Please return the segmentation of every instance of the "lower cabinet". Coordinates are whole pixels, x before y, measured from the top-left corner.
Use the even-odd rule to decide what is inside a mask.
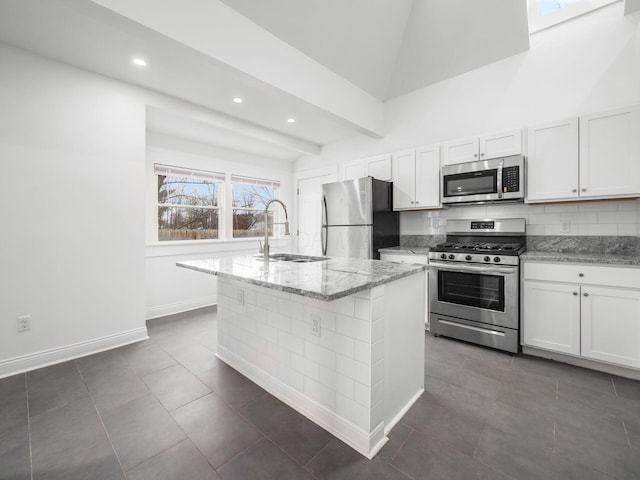
[[[523,345],[640,369],[640,268],[567,264],[524,263],[523,286]]]
[[[409,263],[428,264],[428,255],[414,254],[409,253],[405,254],[387,253],[381,252],[380,260],[401,263]],[[429,331],[429,276],[427,273],[425,276],[425,329]]]

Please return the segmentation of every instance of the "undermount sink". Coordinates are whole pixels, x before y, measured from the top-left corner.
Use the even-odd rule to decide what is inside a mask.
[[[269,255],[269,261],[281,261],[301,263],[317,262],[318,261],[328,260],[328,257],[322,257],[303,255],[287,253],[275,253]],[[264,255],[259,254],[254,256],[258,259],[264,259]]]

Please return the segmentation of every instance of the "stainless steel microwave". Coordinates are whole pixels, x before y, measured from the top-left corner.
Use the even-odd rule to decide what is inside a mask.
[[[443,187],[441,192],[443,204],[463,204],[497,202],[518,202],[524,200],[524,156],[519,155],[450,165],[442,167],[442,177]]]

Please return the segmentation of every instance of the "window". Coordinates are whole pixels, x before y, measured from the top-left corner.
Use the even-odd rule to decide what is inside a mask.
[[[157,238],[159,242],[172,241],[250,238],[264,236],[264,210],[269,201],[279,196],[280,185],[278,181],[155,164],[154,171],[157,181]],[[280,207],[268,209],[268,236],[280,236],[283,232],[284,211]]]
[[[219,206],[220,186],[224,181],[224,175],[215,173],[159,165],[155,165],[155,173],[157,177],[158,211],[158,241],[213,239],[219,238]]]
[[[264,222],[264,211],[268,202],[277,197],[279,189],[279,182],[231,175],[232,188],[233,232],[234,238],[263,236],[265,227]],[[274,236],[275,222],[280,222],[280,209],[270,209],[268,213],[269,235]]]
[[[529,0],[529,27],[530,33],[534,33],[557,24],[561,23],[620,0]]]

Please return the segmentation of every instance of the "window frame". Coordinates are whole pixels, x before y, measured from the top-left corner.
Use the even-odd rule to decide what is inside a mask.
[[[554,26],[568,21],[595,10],[620,1],[621,0],[580,0],[572,4],[539,17],[537,10],[537,4],[538,0],[528,0],[528,11],[529,33],[533,34]]]
[[[277,180],[203,170],[179,166],[172,166],[155,162],[152,164],[155,189],[154,196],[154,231],[155,244],[160,246],[167,245],[198,245],[208,243],[242,242],[255,241],[264,237],[264,232],[257,236],[234,237],[233,215],[235,210],[247,210],[264,211],[264,208],[233,207],[233,183],[244,183],[275,187],[274,198],[278,198],[282,188],[281,182]],[[218,210],[218,238],[210,238],[196,239],[190,238],[182,240],[160,240],[160,232],[158,218],[159,207],[180,207]],[[161,204],[159,200],[158,175],[169,173],[178,176],[188,176],[206,179],[217,178],[218,190],[217,206],[194,206],[178,204]],[[277,225],[284,220],[284,213],[281,208],[274,208],[270,210]],[[283,239],[282,230],[274,227],[268,239]],[[233,182],[238,179],[244,180],[248,182]]]

